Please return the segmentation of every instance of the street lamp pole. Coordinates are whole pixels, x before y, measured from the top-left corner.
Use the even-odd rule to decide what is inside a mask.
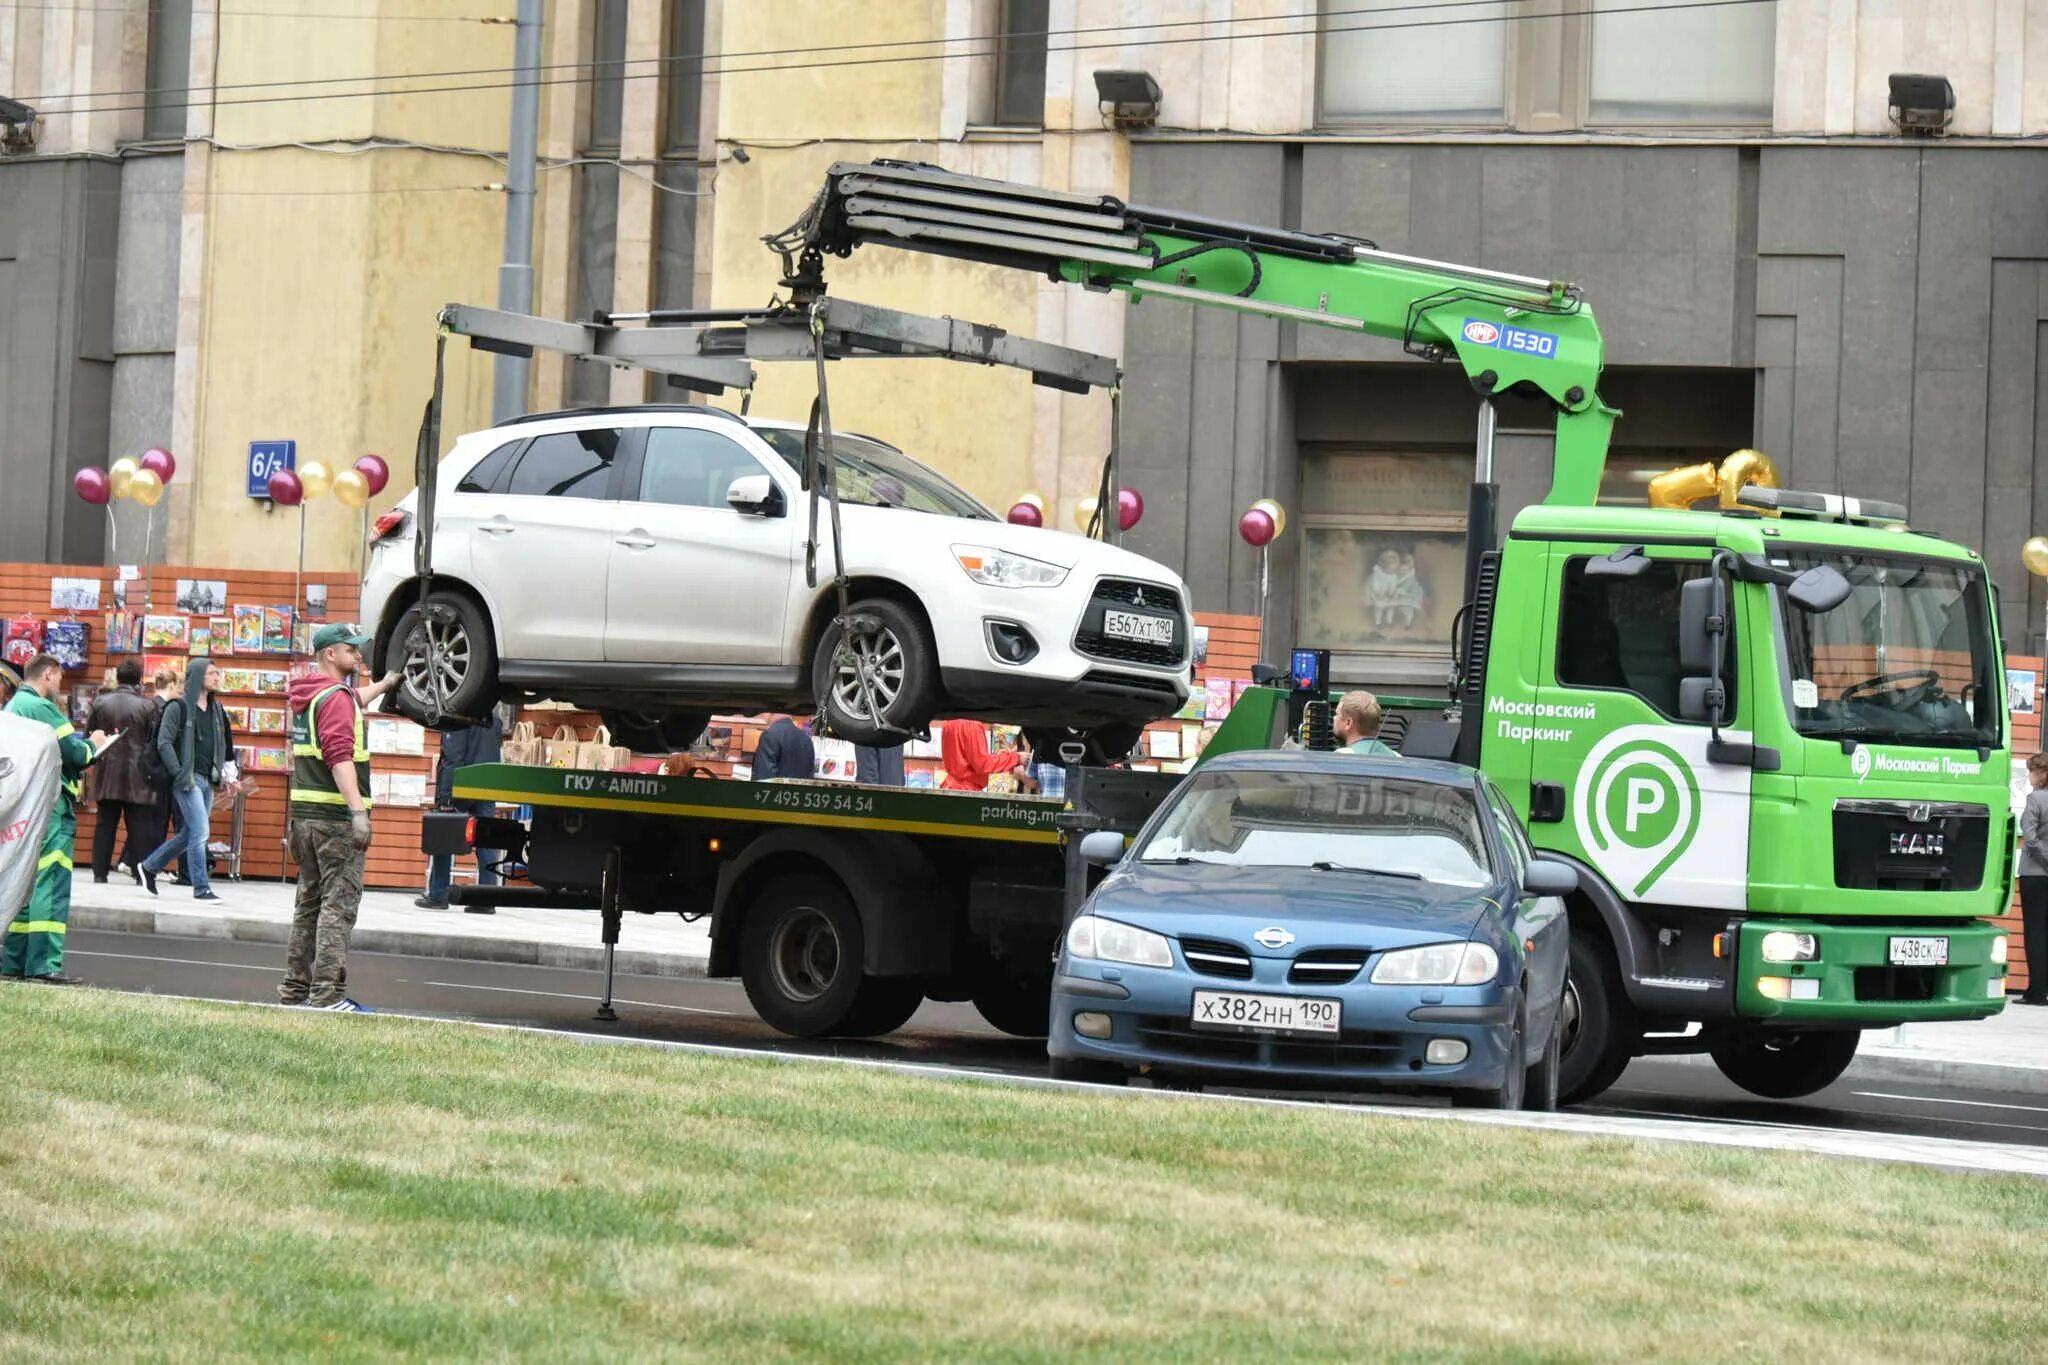
[[[505,311],[523,314],[532,312],[534,294],[532,258],[543,11],[545,0],[517,0],[514,62],[515,82],[512,89],[504,240],[498,306]],[[500,354],[494,359],[493,420],[501,423],[526,411],[530,358]]]

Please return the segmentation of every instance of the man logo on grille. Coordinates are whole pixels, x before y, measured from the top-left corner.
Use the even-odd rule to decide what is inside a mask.
[[[1580,767],[1574,790],[1575,823],[1581,842],[1606,873],[1639,899],[1686,853],[1699,829],[1702,799],[1691,764],[1667,744],[1624,731],[1611,734],[1594,747]]]

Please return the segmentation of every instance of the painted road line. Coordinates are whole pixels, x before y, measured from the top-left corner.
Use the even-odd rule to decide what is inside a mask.
[[[183,965],[193,965],[263,972],[275,976],[282,973],[282,964],[247,964],[146,955],[72,949],[67,949],[67,956],[80,957],[97,957],[156,962]]]
[[[1894,1094],[1883,1092],[1851,1092],[1859,1096],[1922,1103],[1967,1106],[2048,1114],[2048,1106],[2027,1105],[1977,1101],[1926,1096],[1914,1096]]]
[[[429,980],[420,984],[435,987],[527,995],[579,1001],[587,1003],[592,999],[589,993],[567,993],[497,986]],[[732,1017],[736,1012],[705,1007],[695,1007],[614,997],[612,1003],[654,1008],[696,1014]]]

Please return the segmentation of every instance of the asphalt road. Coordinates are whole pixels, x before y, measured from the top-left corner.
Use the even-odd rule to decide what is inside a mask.
[[[597,1022],[593,1013],[602,978],[596,972],[357,952],[349,962],[350,994],[380,1011],[523,1025],[598,1035],[718,1044],[800,1055],[848,1056],[1027,1075],[1045,1074],[1043,1045],[991,1031],[970,1006],[927,1003],[904,1029],[883,1039],[807,1041],[781,1036],[755,1018],[738,983],[620,975],[616,984],[617,1023]],[[2048,1099],[2017,1093],[1848,1078],[1803,1101],[1768,1101],[1745,1094],[1710,1067],[1639,1058],[1612,1089],[1578,1112],[1747,1125],[1819,1128],[2048,1147]],[[270,945],[79,930],[70,935],[66,971],[98,987],[147,993],[274,1002],[283,950]]]

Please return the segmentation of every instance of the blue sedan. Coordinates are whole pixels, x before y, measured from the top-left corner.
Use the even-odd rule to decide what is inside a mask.
[[[1561,898],[1577,888],[1576,869],[1534,853],[1511,806],[1483,773],[1443,762],[1276,750],[1218,757],[1187,778],[1126,849],[1114,832],[1086,836],[1082,856],[1110,868],[1065,933],[1053,985],[1049,1049],[1055,1077],[1117,1083],[1138,1071],[1169,1084],[1445,1091],[1457,1103],[1499,1108],[1555,1108],[1569,922]]]

